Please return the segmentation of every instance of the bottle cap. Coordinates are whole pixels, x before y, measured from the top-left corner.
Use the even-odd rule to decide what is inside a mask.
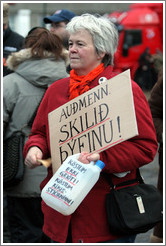
[[[95,165],[96,165],[102,170],[105,166],[104,162],[103,162],[100,160],[98,160]]]

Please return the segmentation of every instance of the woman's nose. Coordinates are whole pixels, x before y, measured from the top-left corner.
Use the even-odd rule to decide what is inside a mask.
[[[69,52],[72,52],[70,53],[75,52],[76,52],[76,45],[73,44],[73,45],[69,47]]]

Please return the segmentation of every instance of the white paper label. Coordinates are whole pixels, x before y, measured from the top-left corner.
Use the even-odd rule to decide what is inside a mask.
[[[140,214],[141,213],[145,213],[145,211],[143,203],[141,196],[138,196],[136,199],[138,206]]]

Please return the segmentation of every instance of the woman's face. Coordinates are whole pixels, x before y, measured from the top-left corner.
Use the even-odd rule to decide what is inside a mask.
[[[83,30],[83,29],[69,36],[69,49],[70,65],[72,69],[74,69],[79,76],[88,74],[89,72],[95,68],[100,64],[101,64],[101,61],[104,55],[102,57],[97,54],[94,46],[91,34],[86,30]]]

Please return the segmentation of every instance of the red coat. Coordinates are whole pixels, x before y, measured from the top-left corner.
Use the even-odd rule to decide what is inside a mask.
[[[43,232],[53,240],[65,244],[67,236],[69,223],[71,222],[72,240],[73,243],[83,242],[84,243],[95,243],[115,239],[118,237],[111,234],[109,228],[106,217],[105,198],[106,195],[109,191],[109,186],[101,173],[99,180],[74,213],[69,216],[64,216],[49,207],[42,201],[42,208],[44,215],[44,221]],[[151,162],[154,158],[158,148],[155,131],[148,103],[142,91],[136,83],[132,81],[132,87],[139,135],[122,143],[116,145],[100,153],[100,159],[106,164],[102,172],[116,173],[130,170],[131,172],[124,177],[120,179],[114,176],[114,183],[122,182],[129,179],[135,178],[135,169]],[[48,113],[60,106],[69,101],[69,77],[55,82],[49,87],[40,106],[34,123],[32,129],[32,133],[24,149],[24,157],[31,146],[36,146],[40,147],[44,154],[44,158],[48,158],[50,155],[49,134],[48,121]],[[90,89],[96,86],[100,77],[105,77],[108,79],[116,75],[112,72],[112,67],[108,66],[95,80],[91,82]],[[48,175],[41,185],[41,190],[52,176],[52,169],[51,166],[48,170]]]

